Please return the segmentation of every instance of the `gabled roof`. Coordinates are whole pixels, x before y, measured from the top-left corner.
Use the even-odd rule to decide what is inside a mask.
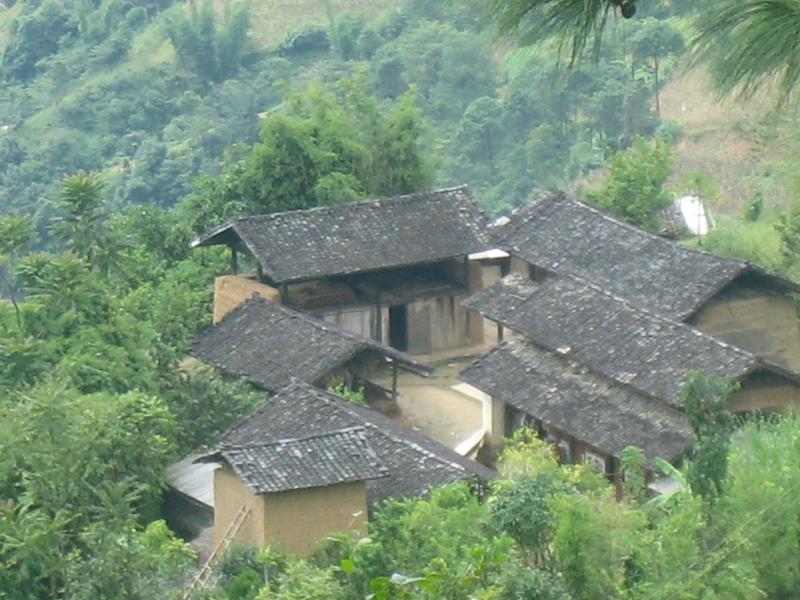
[[[464,305],[524,336],[540,347],[568,356],[599,374],[681,408],[680,393],[689,370],[699,370],[740,380],[758,367],[768,367],[754,355],[703,333],[685,324],[656,315],[582,280],[569,276],[551,276],[538,283],[515,275],[511,275],[465,301]]]
[[[204,461],[217,461],[224,459],[244,483],[256,494],[261,494],[328,486],[341,483],[363,481],[385,476],[387,470],[381,466],[373,449],[368,445],[365,426],[347,428],[300,438],[283,439],[278,441],[237,446],[224,446],[218,451],[205,457]]]
[[[374,352],[393,359],[422,374],[432,370],[404,353],[361,336],[347,332],[304,313],[255,296],[228,314],[222,321],[208,329],[197,337],[190,352],[194,357],[231,375],[243,377],[266,390],[276,391],[296,379],[310,383],[318,383],[327,375],[362,352]]]
[[[504,342],[477,360],[458,376],[461,380],[502,401],[618,459],[627,446],[634,445],[642,449],[650,463],[656,456],[672,462],[684,454],[690,444],[690,431],[681,412],[661,401],[593,373],[576,362],[539,348],[518,337]]]
[[[278,439],[313,435],[334,429],[365,427],[367,443],[374,449],[380,464],[387,470],[387,476],[366,482],[370,505],[391,498],[406,498],[424,495],[432,487],[459,481],[488,481],[494,477],[493,471],[410,429],[398,424],[379,412],[355,405],[307,384],[294,382],[269,399],[256,411],[228,430],[219,443],[220,447],[257,444]]]
[[[242,218],[232,221],[206,233],[192,243],[192,247],[220,244],[242,246],[259,261],[266,276],[276,284],[432,262],[488,249],[485,217],[466,186],[454,188],[387,198]]]
[[[627,224],[597,209],[580,202],[561,192],[548,192],[512,215],[508,223],[498,228],[492,235],[497,246],[517,257],[549,271],[572,274],[596,284],[609,292],[627,299],[651,311],[679,320],[686,320],[707,301],[728,284],[745,273],[755,273],[768,279],[779,288],[786,291],[797,291],[797,286],[747,262],[687,249],[680,245]]]

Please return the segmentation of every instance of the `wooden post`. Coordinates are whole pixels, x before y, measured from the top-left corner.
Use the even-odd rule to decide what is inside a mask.
[[[282,304],[287,304],[288,302],[288,285],[287,283],[283,283],[280,287],[280,299]]]
[[[503,326],[498,324],[497,327],[497,340],[498,342],[502,342],[504,337],[504,331]]]
[[[376,317],[375,338],[378,343],[383,343],[383,327],[382,310],[380,292],[378,292],[376,298]]]
[[[231,252],[230,261],[232,273],[236,276],[238,273],[238,255],[237,250],[232,245],[230,248]]]
[[[392,400],[395,404],[397,400],[398,373],[397,360],[393,358],[392,366],[393,364],[392,377]]]
[[[260,283],[263,283],[263,268],[260,262],[258,262],[257,265],[257,278]]]

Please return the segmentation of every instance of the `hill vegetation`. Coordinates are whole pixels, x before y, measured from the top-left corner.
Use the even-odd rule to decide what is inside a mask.
[[[194,555],[159,519],[163,467],[214,436],[262,400],[247,387],[181,365],[189,343],[210,318],[211,278],[227,266],[217,249],[188,250],[192,237],[230,217],[410,191],[438,184],[469,183],[490,213],[504,213],[543,188],[591,182],[607,163],[607,178],[586,197],[652,228],[654,212],[669,200],[665,188],[696,189],[730,219],[704,242],[706,248],[749,258],[796,277],[800,263],[800,212],[789,210],[796,183],[792,120],[771,120],[760,108],[722,115],[709,127],[693,116],[707,107],[702,83],[689,95],[674,73],[690,30],[688,2],[643,2],[636,22],[615,22],[596,58],[565,72],[554,44],[531,50],[495,38],[476,2],[291,2],[254,3],[99,0],[16,0],[0,12],[0,318],[0,599],[144,599],[177,597],[192,568]],[[330,540],[309,562],[266,552],[236,552],[223,561],[209,598],[577,598],[791,598],[799,587],[797,418],[717,428],[683,472],[664,469],[684,487],[656,502],[645,499],[639,454],[629,451],[627,499],[618,504],[608,483],[585,468],[559,467],[542,444],[523,435],[503,455],[503,476],[481,504],[465,487],[438,489],[427,499],[386,504],[376,515],[367,541]]]
[[[382,105],[410,92],[423,116],[423,146],[440,184],[469,183],[492,213],[520,204],[537,190],[562,185],[599,167],[613,151],[628,146],[636,135],[652,135],[660,126],[649,97],[671,70],[682,46],[681,22],[667,19],[671,13],[659,7],[637,30],[621,22],[598,64],[569,72],[557,71],[557,53],[522,51],[497,43],[476,2],[434,4],[412,1],[389,7],[380,2],[305,2],[284,11],[281,5],[193,2],[185,5],[164,0],[135,5],[114,1],[32,0],[15,4],[0,16],[4,39],[0,76],[4,82],[0,103],[0,199],[5,210],[48,213],[38,200],[52,196],[61,176],[83,170],[101,172],[115,206],[149,203],[168,208],[191,194],[196,176],[219,176],[236,165],[246,147],[256,142],[263,119],[284,109],[286,99],[316,79],[326,84],[359,72]],[[645,42],[662,29],[673,37],[662,45],[650,48]]]

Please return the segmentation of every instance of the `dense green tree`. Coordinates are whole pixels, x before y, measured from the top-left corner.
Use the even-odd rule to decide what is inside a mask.
[[[680,396],[688,422],[694,434],[691,464],[688,473],[688,479],[693,492],[712,502],[723,493],[727,472],[727,463],[734,418],[729,409],[728,403],[733,392],[738,385],[728,379],[699,372],[690,372]]]
[[[243,51],[247,43],[250,24],[250,15],[246,6],[242,3],[233,6],[230,0],[224,2],[223,17],[219,23],[212,0],[202,0],[202,4],[198,7],[195,0],[189,2],[189,16],[185,14],[183,5],[176,7],[168,14],[165,22],[167,34],[177,53],[180,63],[197,75],[211,81],[222,81],[233,75],[238,69]]]
[[[629,150],[619,152],[613,156],[608,166],[609,174],[603,186],[586,193],[586,200],[607,210],[636,225],[652,229],[657,228],[656,215],[659,210],[664,208],[670,203],[670,194],[663,188],[671,170],[671,149],[667,143],[657,138],[651,141],[638,137]]]
[[[552,474],[543,473],[536,475],[524,475],[509,481],[502,481],[495,487],[489,507],[491,512],[493,525],[499,530],[507,534],[513,539],[532,557],[536,564],[547,565],[551,558],[551,544],[555,525],[554,516],[551,510],[551,502],[555,496],[565,493],[567,487]]]
[[[432,179],[429,165],[420,148],[420,118],[413,104],[411,93],[398,99],[389,111],[384,111],[366,89],[364,79],[357,78],[342,82],[337,93],[316,84],[308,92],[287,98],[285,111],[270,116],[263,124],[260,142],[254,146],[246,158],[218,180],[208,182],[202,194],[190,201],[190,205],[201,204],[201,209],[219,217],[245,209],[251,212],[270,212],[343,202],[363,198],[412,192],[429,188]]]

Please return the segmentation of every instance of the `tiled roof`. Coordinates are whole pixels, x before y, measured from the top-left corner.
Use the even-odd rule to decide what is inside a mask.
[[[233,445],[225,446],[204,460],[224,458],[244,483],[256,494],[271,493],[327,486],[347,482],[364,481],[385,476],[387,471],[381,466],[375,453],[368,443],[366,429],[362,426],[348,428],[301,438],[282,439],[278,441],[238,446]]]
[[[232,311],[220,322],[199,335],[196,339],[191,350],[192,356],[231,375],[243,377],[268,391],[276,391],[296,379],[311,383],[315,383],[362,352],[374,352],[394,359],[418,371],[431,371],[428,367],[414,360],[411,356],[363,337],[345,331],[306,314],[258,297],[247,301]]]
[[[367,481],[368,497],[370,505],[391,498],[406,498],[424,495],[432,487],[458,481],[488,481],[494,477],[493,471],[418,433],[393,421],[384,415],[371,409],[354,405],[307,384],[295,382],[267,400],[263,406],[230,429],[219,442],[219,446],[245,446],[286,438],[308,436],[336,429],[365,427],[367,443],[374,449],[380,464],[387,470],[388,476]]]
[[[540,347],[568,356],[599,374],[681,408],[680,392],[690,370],[699,370],[740,380],[762,363],[754,355],[703,333],[685,324],[656,315],[584,281],[568,276],[550,276],[537,283],[512,274],[465,301],[466,306],[526,337]]]
[[[242,218],[223,225],[205,234],[193,242],[192,246],[241,243],[261,264],[265,275],[277,284],[437,261],[488,249],[485,217],[468,189],[463,186],[454,188],[387,198]]]
[[[641,448],[649,461],[657,457],[671,461],[681,456],[689,446],[690,432],[681,411],[661,401],[600,376],[571,360],[542,349],[520,338],[514,338],[504,342],[477,360],[459,375],[459,379],[508,404],[611,456],[619,458],[626,447],[632,445]]]
[[[541,268],[555,272],[575,275],[649,310],[674,319],[685,320],[710,298],[742,274],[749,272],[768,278],[776,287],[785,291],[797,291],[796,286],[746,262],[692,250],[623,222],[562,192],[548,192],[512,215],[508,223],[496,229],[492,235],[495,245],[513,255]]]

